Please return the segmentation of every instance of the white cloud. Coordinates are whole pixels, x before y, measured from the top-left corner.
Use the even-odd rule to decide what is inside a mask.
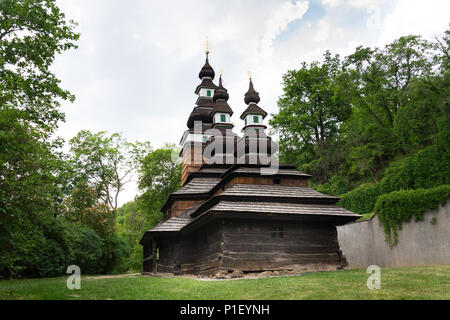
[[[393,10],[387,14],[383,22],[381,35],[377,44],[382,45],[390,42],[401,36],[413,34],[419,34],[428,39],[432,39],[436,36],[443,33],[449,25],[450,19],[449,13],[450,11],[450,2],[447,0],[432,0],[428,1],[410,0],[399,0]]]
[[[265,58],[272,56],[273,50],[272,43],[275,38],[283,31],[287,28],[288,24],[298,19],[301,19],[308,9],[308,2],[304,1],[299,1],[294,4],[290,2],[286,2],[276,10],[274,12],[266,21],[266,30],[263,36],[261,45],[262,57]]]

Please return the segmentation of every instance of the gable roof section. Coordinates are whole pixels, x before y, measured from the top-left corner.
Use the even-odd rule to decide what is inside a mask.
[[[211,165],[204,165],[199,171],[191,173],[188,177],[185,184],[181,189],[171,194],[166,202],[161,209],[162,212],[165,212],[174,200],[181,199],[202,199],[207,200],[219,189],[236,175],[249,176],[257,176],[261,175],[261,165],[236,164],[236,165],[217,166]],[[312,176],[299,171],[293,166],[280,164],[280,167],[274,175],[264,175],[268,177],[277,177],[284,176],[309,178]],[[288,188],[282,186],[280,188]]]
[[[356,214],[338,206],[329,204],[315,204],[293,203],[267,202],[243,202],[221,201],[208,211],[225,212],[266,213],[273,214],[289,214],[312,215],[322,215],[345,216],[355,216]]]
[[[267,185],[245,184],[237,184],[232,187],[224,191],[221,195],[226,196],[242,196],[263,197],[278,198],[276,197],[285,198],[305,198],[324,199],[328,199],[338,201],[340,198],[323,194],[312,189],[307,187],[288,187],[280,185]]]
[[[190,218],[173,217],[168,220],[164,222],[160,223],[159,223],[153,228],[147,231],[148,232],[178,232],[192,220],[191,218]]]
[[[176,192],[172,193],[172,195],[180,195],[197,194],[208,193],[216,184],[220,182],[221,178],[207,177],[198,177],[192,179]]]
[[[315,204],[334,204],[341,199],[340,198],[323,194],[307,187],[299,187],[276,185],[237,184],[208,200],[192,213],[191,217],[195,218],[203,214],[222,201],[230,201],[234,203],[239,202],[254,202],[256,205],[260,202],[267,202]]]

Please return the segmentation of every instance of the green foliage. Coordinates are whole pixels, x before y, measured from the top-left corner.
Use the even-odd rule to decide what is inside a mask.
[[[393,163],[412,156],[422,149],[435,144],[437,136],[448,129],[450,121],[450,102],[449,40],[450,30],[441,38],[431,43],[417,36],[402,37],[381,48],[356,48],[355,52],[341,60],[327,52],[322,62],[303,63],[298,70],[290,70],[283,77],[284,83],[283,94],[278,100],[279,111],[270,123],[280,136],[280,160],[294,165],[313,176],[312,181],[318,189],[336,192],[330,179],[338,175],[347,184],[339,187],[350,190],[363,184],[376,183],[381,180]],[[363,211],[370,210],[376,199],[364,196],[366,203],[360,205]],[[376,196],[378,191],[374,191],[367,185],[362,189]],[[413,185],[426,185],[425,181],[421,182],[413,181]],[[423,166],[429,165],[421,158]],[[410,188],[406,185],[397,188]]]
[[[169,194],[179,189],[181,178],[181,170],[179,162],[174,161],[172,155],[177,153],[177,148],[173,145],[169,144],[161,148],[149,153],[143,158],[139,173],[139,188],[148,191],[153,191],[157,193],[163,193],[167,198]]]
[[[87,130],[81,130],[75,137],[70,140],[71,152],[73,159],[76,175],[81,184],[86,184],[95,189],[99,201],[107,206],[105,208],[114,214],[117,209],[118,197],[126,184],[131,181],[132,177],[144,155],[150,151],[151,147],[149,143],[129,143],[120,134],[116,133],[109,136],[104,132],[92,133]]]
[[[70,233],[70,244],[69,249],[71,250],[72,258],[71,264],[75,264],[79,266],[83,274],[97,274],[103,271],[101,260],[103,253],[102,249],[104,241],[100,236],[91,229],[81,226],[71,226],[67,228]]]
[[[54,202],[52,197],[56,192],[54,184],[55,180],[54,172],[58,170],[59,159],[53,153],[55,145],[45,140],[41,131],[23,124],[21,120],[23,112],[6,106],[0,106],[0,253],[0,276],[8,277],[21,272],[28,264],[21,263],[22,257],[35,248],[42,238],[38,230],[34,232],[35,226],[43,219],[54,214]]]
[[[375,206],[375,212],[378,216],[383,226],[386,236],[386,240],[391,246],[395,246],[398,241],[398,230],[402,230],[402,222],[410,222],[413,217],[415,221],[423,221],[423,213],[428,210],[436,210],[439,204],[444,205],[450,197],[450,185],[443,185],[435,188],[397,191],[387,194],[381,195],[378,199]]]
[[[321,185],[313,186],[314,185],[310,186],[314,188],[319,192],[331,195],[338,196],[347,193],[349,190],[349,182],[347,178],[345,177],[338,176],[334,176],[326,183]]]
[[[366,183],[368,184],[363,184],[353,190],[352,191],[341,196],[341,199],[338,203],[338,205],[356,213],[364,214],[371,213],[373,210],[377,197],[382,194],[378,184]]]
[[[380,182],[376,183],[363,184],[350,192],[342,195],[339,205],[349,210],[363,214],[373,212],[378,197],[382,195],[395,191],[422,188],[426,189],[441,185],[450,184],[450,165],[450,142],[447,131],[443,131],[439,136],[437,143],[418,152],[417,154],[402,161],[391,165]]]
[[[180,153],[174,145],[165,145],[164,147],[150,152],[143,158],[141,167],[139,171],[139,186],[143,193],[133,201],[126,204],[118,209],[116,224],[119,236],[125,240],[131,249],[130,256],[122,266],[123,269],[129,271],[140,271],[142,267],[142,247],[139,243],[141,238],[145,231],[153,227],[162,217],[161,208],[166,201],[169,195],[180,187],[181,179],[181,175],[180,164],[173,160],[172,155]]]
[[[67,21],[64,15],[57,6],[54,0],[2,0],[0,6],[0,106],[13,106],[18,110],[24,111],[22,114],[23,120],[50,133],[56,128],[59,121],[64,119],[64,115],[59,109],[60,99],[73,101],[74,97],[70,93],[59,86],[60,80],[51,72],[50,67],[58,53],[76,47],[74,43],[80,37],[73,30],[77,23],[71,21]]]
[[[303,63],[299,70],[290,70],[283,77],[283,96],[279,99],[278,104],[280,111],[270,122],[272,126],[280,135],[281,160],[286,162],[293,163],[299,166],[308,164],[313,167],[317,179],[321,181],[331,178],[331,174],[336,172],[339,168],[335,166],[338,153],[330,151],[336,143],[336,139],[340,123],[349,117],[351,110],[349,102],[336,79],[340,73],[341,63],[339,56],[333,56],[326,51],[323,63],[314,62],[310,64]],[[313,162],[316,158],[320,158],[320,163]],[[335,147],[332,151],[337,151]]]

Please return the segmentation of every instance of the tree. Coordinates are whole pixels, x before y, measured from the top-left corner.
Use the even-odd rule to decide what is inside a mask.
[[[64,15],[56,5],[54,0],[1,0],[0,5],[0,107],[8,106],[24,111],[20,115],[23,120],[40,128],[47,132],[52,132],[57,126],[59,121],[64,120],[64,115],[59,109],[59,99],[74,101],[74,96],[59,86],[60,80],[50,71],[50,67],[54,60],[56,54],[72,48],[76,48],[75,42],[80,36],[73,31],[76,25],[75,21],[67,21]]]
[[[118,203],[118,197],[124,186],[132,180],[135,173],[144,154],[150,150],[151,148],[149,143],[129,143],[117,132],[108,137],[105,132],[93,133],[86,130],[81,130],[75,137],[70,140],[71,152],[73,157],[74,167],[78,177],[79,183],[88,185],[95,189],[99,201],[107,205],[107,209],[113,214],[117,211]]]
[[[42,227],[49,216],[54,218],[54,197],[57,193],[55,184],[61,162],[55,150],[62,145],[60,140],[50,141],[49,137],[55,130],[59,121],[64,119],[64,115],[59,109],[59,99],[73,100],[73,96],[59,86],[60,81],[49,69],[57,53],[76,47],[74,43],[80,35],[72,31],[76,23],[66,20],[64,15],[52,0],[1,0],[0,5],[0,253],[0,276],[5,277],[17,276],[33,273],[32,268],[45,237]]]
[[[180,186],[181,176],[180,164],[172,159],[172,155],[178,149],[173,145],[167,144],[162,148],[151,152],[144,157],[139,172],[140,175],[139,180],[139,187],[143,190],[153,190],[167,197],[173,192],[177,190]]]
[[[352,98],[353,115],[343,127],[342,133],[346,138],[349,157],[347,161],[350,173],[356,179],[374,177],[381,178],[388,162],[400,156],[404,156],[432,143],[432,139],[437,133],[436,113],[432,105],[436,95],[423,86],[423,80],[438,77],[438,60],[437,45],[422,39],[418,36],[406,36],[398,39],[382,48],[368,48],[358,47],[354,53],[346,58],[345,64],[348,71],[347,80],[345,86],[348,96]]]
[[[169,195],[180,187],[181,177],[181,171],[180,164],[173,160],[172,154],[178,154],[179,152],[174,145],[165,145],[164,147],[150,152],[142,159],[141,166],[139,170],[139,186],[143,193],[134,200],[119,208],[117,216],[117,225],[118,233],[122,238],[126,240],[131,249],[131,254],[126,266],[127,269],[136,271],[141,269],[142,264],[142,248],[139,242],[145,231],[151,228],[161,219],[162,215],[160,210],[162,206],[167,200]]]
[[[323,63],[315,62],[309,64],[303,63],[300,69],[288,71],[283,77],[284,87],[282,96],[278,101],[279,113],[273,117],[270,123],[274,129],[280,133],[281,160],[300,165],[306,165],[317,159],[335,144],[340,124],[347,119],[350,113],[350,104],[337,81],[337,77],[341,72],[341,62],[338,55],[333,57],[330,53],[326,52]],[[325,171],[330,171],[330,165],[337,162],[333,160],[321,165],[329,168]],[[330,178],[329,174],[324,173],[319,179]]]
[[[284,75],[284,91],[278,102],[280,110],[270,123],[280,134],[280,152],[282,161],[297,165],[301,169],[313,175],[312,183],[319,189],[336,194],[366,183],[376,183],[382,179],[389,167],[414,155],[427,146],[436,146],[450,131],[449,57],[450,31],[446,30],[443,38],[431,43],[415,35],[402,37],[381,48],[369,48],[359,47],[341,62],[327,52],[322,63],[302,64],[299,70],[290,71]]]

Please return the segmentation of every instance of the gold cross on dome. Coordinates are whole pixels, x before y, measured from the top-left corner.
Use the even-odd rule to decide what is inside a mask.
[[[207,37],[206,42],[206,48],[205,53],[208,54],[210,53],[209,48],[209,41]]]

